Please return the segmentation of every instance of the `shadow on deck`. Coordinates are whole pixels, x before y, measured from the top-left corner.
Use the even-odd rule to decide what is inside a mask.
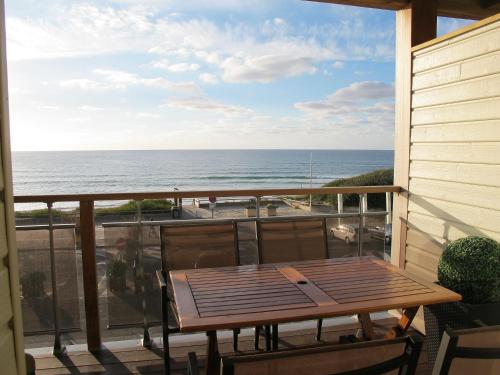
[[[35,355],[37,371],[36,375],[89,374],[110,374],[114,375],[135,374],[163,374],[162,350],[161,345],[148,349],[139,346],[133,347],[115,347],[111,345],[99,354],[93,354],[86,351],[70,352],[66,355],[58,357],[51,355]],[[206,347],[205,341],[194,341],[186,343],[173,343],[171,347],[172,365],[174,370],[172,374],[178,375],[185,374],[187,353],[192,351],[196,352],[200,360],[200,367],[203,366]],[[292,347],[302,345],[315,344],[315,331],[311,329],[304,330],[284,331],[280,333],[280,348]],[[350,334],[360,326],[356,324],[337,325],[323,328],[323,338],[325,342],[336,342],[339,335]],[[385,330],[397,323],[394,318],[374,321],[376,335],[382,335]],[[253,336],[241,336],[239,342],[240,351],[253,351]],[[431,374],[427,367],[427,356],[424,348],[419,361],[417,375]],[[218,340],[221,354],[232,352],[232,339],[223,338]],[[262,340],[260,347],[265,347]]]

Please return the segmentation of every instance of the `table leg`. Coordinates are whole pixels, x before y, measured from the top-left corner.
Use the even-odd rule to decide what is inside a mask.
[[[368,340],[372,340],[374,337],[374,331],[372,322],[369,313],[362,313],[358,314],[358,320],[361,325],[361,327],[363,339]]]
[[[272,349],[273,351],[278,350],[279,342],[278,324],[273,324],[272,327]]]
[[[398,325],[392,328],[386,333],[385,338],[390,339],[402,336],[407,330],[410,326],[419,308],[420,307],[414,307],[410,308],[403,309],[402,317],[399,320]]]
[[[218,349],[217,335],[216,331],[209,331],[205,334],[207,334],[208,340],[207,348],[206,371],[206,375],[219,375],[220,357]]]
[[[266,325],[265,328],[265,335],[266,351],[271,351],[272,349],[272,345],[271,347],[272,342],[271,333],[271,327],[270,325]]]

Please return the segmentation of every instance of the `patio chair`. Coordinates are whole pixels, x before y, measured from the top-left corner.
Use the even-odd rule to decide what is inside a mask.
[[[156,272],[161,290],[162,314],[165,371],[168,375],[170,368],[169,357],[169,334],[179,332],[178,320],[176,315],[175,300],[168,280],[168,272],[173,270],[231,266],[237,266],[239,262],[238,239],[236,223],[232,221],[212,221],[204,220],[203,222],[189,223],[174,223],[160,226],[161,248],[161,259],[162,269]],[[236,352],[239,330],[233,330],[233,344]],[[175,317],[175,322],[169,321],[169,317]]]
[[[423,342],[421,336],[416,335],[399,338],[379,340],[349,344],[339,344],[319,345],[292,349],[285,349],[268,353],[256,353],[225,356],[221,358],[221,375],[249,375],[253,374],[266,375],[282,375],[297,374],[320,375],[332,374],[345,375],[365,375],[382,374],[398,370],[399,374],[411,375],[415,373]],[[189,353],[188,360],[188,375],[198,375],[198,368],[195,353]]]
[[[432,374],[434,375],[459,374],[500,374],[500,325],[492,326],[460,330],[454,330],[447,328],[443,334]]]
[[[266,219],[257,221],[257,232],[258,244],[259,264],[314,260],[323,259],[328,258],[328,243],[326,225],[326,220],[323,218],[287,218],[285,219]],[[273,324],[272,342],[273,340],[273,348],[277,350],[278,330],[278,326]],[[257,351],[260,332],[262,327],[257,326],[255,330],[255,348]],[[322,319],[318,319],[316,339],[319,341],[321,337]],[[268,351],[270,344],[270,330],[268,326],[266,328],[266,345]]]

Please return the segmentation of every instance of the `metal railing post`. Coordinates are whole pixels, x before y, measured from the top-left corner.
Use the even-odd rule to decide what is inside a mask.
[[[338,214],[343,214],[344,210],[343,209],[343,194],[337,194],[337,206]],[[339,216],[338,221],[338,225],[340,225],[342,224],[342,220]]]
[[[52,207],[53,203],[51,202],[47,202],[48,214],[49,243],[50,262],[51,272],[52,298],[52,302],[54,321],[54,338],[53,355],[59,355],[65,352],[65,347],[61,343],[60,335],[59,316],[58,292],[57,287],[56,266],[55,261],[55,255],[53,217]]]
[[[255,197],[256,199],[256,217],[259,218],[260,218],[260,197]]]
[[[358,256],[362,256],[363,252],[363,237],[364,223],[365,217],[364,219],[365,208],[366,194],[359,194],[359,210],[358,217],[359,215],[358,236]]]
[[[392,193],[388,192],[386,192],[386,211],[387,213],[385,223],[387,224],[391,224],[392,222]]]
[[[145,289],[144,266],[144,246],[142,228],[142,206],[141,208],[142,201],[137,199],[136,203],[138,220],[137,218],[137,229],[138,241],[139,245],[137,250],[138,254],[138,273],[135,277],[139,278],[141,295],[141,301],[143,313],[143,333],[142,346],[148,348],[152,348],[152,340],[150,336],[149,329],[149,325],[147,316],[148,310],[147,312],[146,293]]]

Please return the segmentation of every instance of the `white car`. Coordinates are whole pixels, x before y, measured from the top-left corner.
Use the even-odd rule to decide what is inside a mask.
[[[357,229],[358,228],[353,225],[347,224],[343,224],[335,227],[331,227],[330,230],[330,235],[332,239],[336,238],[342,240],[348,245],[357,241]]]

